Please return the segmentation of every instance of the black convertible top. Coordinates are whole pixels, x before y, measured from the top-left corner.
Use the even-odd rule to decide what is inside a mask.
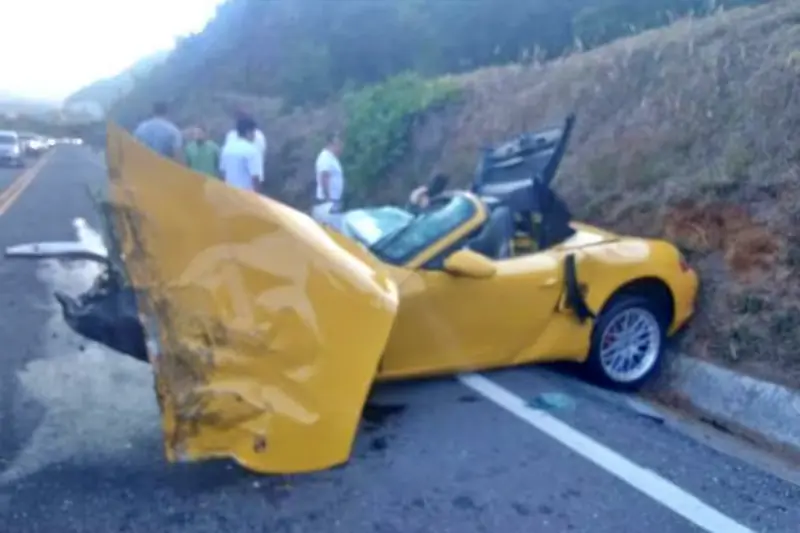
[[[556,175],[570,139],[575,121],[575,115],[571,114],[566,117],[562,126],[522,134],[497,146],[484,148],[471,190],[493,204],[504,205],[510,209],[521,231],[537,235],[537,244],[541,250],[569,238],[574,232],[570,225],[571,215],[566,204],[551,188],[551,184]]]
[[[484,148],[477,169],[472,190],[482,196],[492,196],[502,200],[507,205],[515,203],[513,197],[519,196],[518,192],[525,191],[524,207],[531,207],[529,194],[534,181],[549,187],[556,174],[570,139],[575,121],[575,114],[570,114],[565,120],[562,126],[522,134],[497,146]]]

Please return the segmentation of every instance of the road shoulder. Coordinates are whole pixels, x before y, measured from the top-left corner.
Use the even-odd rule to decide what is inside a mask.
[[[666,405],[695,413],[705,421],[767,448],[800,459],[800,391],[753,377],[695,358],[680,354],[674,357],[661,380],[645,393],[649,396]]]

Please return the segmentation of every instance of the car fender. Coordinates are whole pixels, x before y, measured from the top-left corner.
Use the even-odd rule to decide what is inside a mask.
[[[680,255],[675,247],[663,241],[632,238],[622,238],[617,240],[565,253],[563,257],[565,272],[565,287],[560,306],[561,311],[567,309],[582,321],[596,318],[602,311],[607,302],[623,287],[637,280],[657,280],[664,283],[672,293],[675,279],[680,273]]]

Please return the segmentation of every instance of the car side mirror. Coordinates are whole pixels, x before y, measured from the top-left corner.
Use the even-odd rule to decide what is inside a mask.
[[[444,263],[444,270],[452,275],[457,276],[479,279],[491,278],[496,272],[496,266],[494,262],[485,256],[465,248],[454,253],[447,258]]]

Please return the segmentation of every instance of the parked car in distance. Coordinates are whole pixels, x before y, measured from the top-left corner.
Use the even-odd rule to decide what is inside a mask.
[[[48,145],[47,138],[32,132],[20,132],[19,136],[23,146],[23,150],[26,156],[38,157],[48,150],[50,146]]]
[[[18,134],[14,131],[0,130],[0,165],[17,167],[21,168],[25,166],[25,161],[24,148]]]
[[[23,153],[28,156],[31,152],[31,143],[35,138],[35,134],[28,132],[23,132],[21,131],[17,133]]]
[[[83,139],[79,138],[66,137],[62,137],[54,140],[54,144],[65,145],[83,145],[84,143]]]

